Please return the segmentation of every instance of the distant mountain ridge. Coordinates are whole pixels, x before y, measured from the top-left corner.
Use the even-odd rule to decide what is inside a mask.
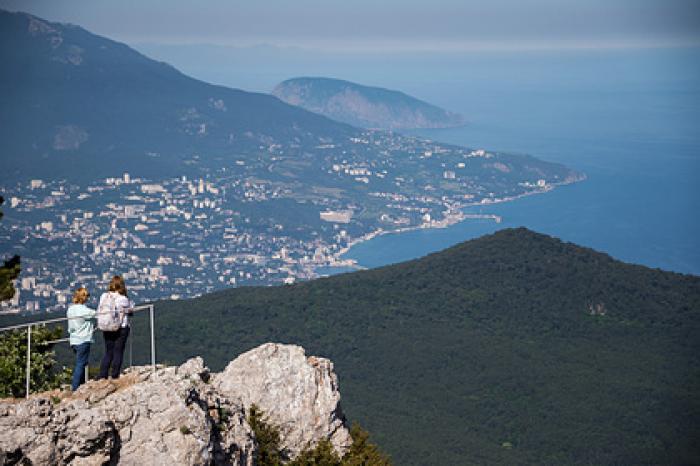
[[[465,123],[464,117],[456,113],[450,112],[401,92],[377,87],[366,86],[344,80],[318,77],[301,77],[287,80],[276,86],[272,93],[285,102],[351,125],[370,128],[391,129],[439,128],[460,126]]]
[[[96,174],[113,173],[136,166],[143,170],[152,165],[155,173],[174,171],[184,157],[205,152],[211,156],[256,149],[262,144],[276,142],[310,144],[354,133],[353,128],[284,103],[272,96],[207,84],[184,75],[169,65],[151,60],[125,45],[93,34],[77,26],[50,22],[25,13],[0,11],[0,137],[3,141],[4,174],[32,172],[38,177],[44,172],[54,175],[70,172],[66,165],[73,164]],[[100,158],[99,167],[93,167],[95,158]],[[156,161],[156,157],[166,157],[167,161]]]

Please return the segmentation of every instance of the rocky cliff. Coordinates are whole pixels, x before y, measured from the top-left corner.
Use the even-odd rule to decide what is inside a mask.
[[[148,366],[131,368],[118,380],[92,381],[71,393],[57,391],[38,394],[27,400],[1,400],[0,405],[0,465],[9,464],[51,465],[58,464],[86,465],[111,464],[138,465],[149,464],[194,465],[214,464],[229,465],[252,465],[256,444],[255,435],[247,421],[248,410],[253,403],[267,414],[270,423],[279,426],[281,445],[292,457],[323,439],[329,439],[338,454],[343,454],[352,442],[339,403],[340,396],[332,362],[323,358],[306,356],[303,347],[268,343],[245,353],[234,360],[220,373],[211,374],[201,358],[192,358],[179,367],[158,367],[155,372]]]

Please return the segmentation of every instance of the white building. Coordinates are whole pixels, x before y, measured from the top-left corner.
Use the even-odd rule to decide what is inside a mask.
[[[144,184],[140,186],[143,193],[149,194],[153,194],[162,193],[166,192],[165,188],[162,185],[158,184]]]
[[[33,289],[36,285],[36,278],[34,277],[25,277],[21,279],[21,289],[25,290],[29,290]]]

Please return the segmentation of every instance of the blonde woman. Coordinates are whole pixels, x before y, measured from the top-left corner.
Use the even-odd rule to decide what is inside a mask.
[[[108,291],[101,295],[98,309],[102,309],[103,303],[112,300],[123,317],[119,329],[115,331],[103,331],[103,335],[105,344],[105,353],[101,362],[99,378],[103,379],[109,376],[113,378],[118,378],[120,373],[126,342],[130,331],[129,318],[133,310],[133,304],[128,298],[127,289],[123,278],[118,275],[114,275],[110,281]]]
[[[84,376],[85,368],[88,362],[93,336],[95,325],[93,320],[96,314],[96,310],[89,308],[85,304],[90,296],[86,288],[80,287],[73,294],[73,304],[70,305],[67,311],[69,339],[71,347],[76,355],[76,362],[73,372],[71,388],[74,392],[84,380]]]

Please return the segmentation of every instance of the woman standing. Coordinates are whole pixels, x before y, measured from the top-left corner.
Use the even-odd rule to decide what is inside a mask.
[[[101,364],[99,378],[103,379],[109,376],[113,378],[118,378],[120,373],[126,341],[128,337],[130,329],[129,322],[129,317],[132,313],[133,303],[129,300],[125,283],[121,276],[115,274],[109,282],[108,292],[101,294],[98,309],[109,308],[113,308],[117,310],[121,316],[121,323],[118,329],[114,331],[103,331],[103,335],[105,344],[105,352]]]
[[[85,287],[80,287],[73,294],[73,304],[70,305],[67,311],[69,339],[71,347],[76,355],[76,362],[73,372],[71,388],[74,392],[84,380],[84,376],[85,368],[88,362],[91,344],[93,341],[94,324],[93,320],[97,312],[85,305],[89,297],[89,294]]]

